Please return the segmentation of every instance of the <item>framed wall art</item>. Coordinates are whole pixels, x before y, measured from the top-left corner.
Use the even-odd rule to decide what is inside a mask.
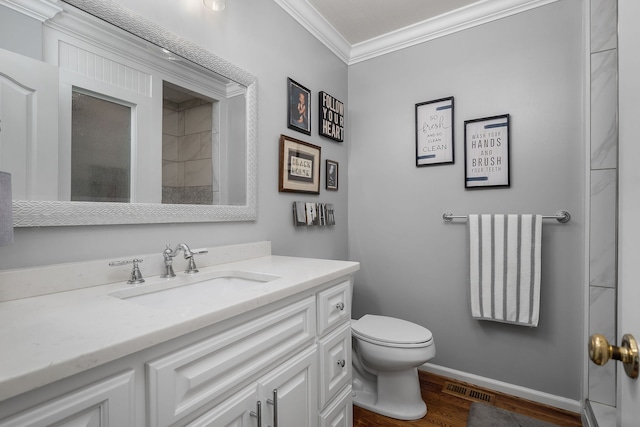
[[[464,121],[465,143],[465,188],[482,187],[510,187],[509,150],[509,130],[510,118],[508,114]]]
[[[332,139],[338,142],[343,142],[344,138],[344,103],[343,103],[327,93],[321,91],[319,94],[319,126],[318,131],[319,135]]]
[[[338,191],[338,162],[330,160],[326,160],[326,189],[331,190]]]
[[[311,115],[311,92],[305,87],[296,82],[290,78],[288,78],[288,106],[288,128],[301,132],[308,135],[311,135],[311,123],[310,119]]]
[[[418,167],[441,164],[454,163],[454,97],[448,97],[440,99],[415,104],[416,137],[416,166]]]
[[[292,192],[316,194],[320,194],[320,174],[321,148],[317,146],[281,134],[280,139],[279,170],[279,192]]]

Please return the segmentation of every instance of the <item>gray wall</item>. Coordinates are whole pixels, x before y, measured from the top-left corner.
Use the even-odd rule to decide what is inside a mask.
[[[42,47],[41,43],[42,37],[42,29],[39,22],[9,8],[0,5],[0,48],[7,49],[38,60],[42,59]],[[17,32],[20,36],[16,37]]]
[[[347,179],[341,180],[339,192],[324,192],[324,164],[321,170],[321,196],[278,193],[278,161],[279,137],[282,133],[321,146],[323,162],[326,158],[340,162],[342,176],[346,178],[348,141],[340,144],[318,136],[317,121],[317,93],[324,90],[347,104],[347,66],[297,23],[273,1],[254,0],[228,1],[225,12],[217,14],[203,7],[201,0],[166,2],[159,8],[156,1],[142,0],[121,0],[122,4],[173,32],[206,48],[258,77],[259,83],[259,118],[258,141],[259,173],[258,221],[245,223],[229,223],[33,228],[15,230],[15,244],[0,248],[0,269],[15,268],[102,258],[122,258],[133,254],[161,252],[167,243],[186,242],[193,247],[215,246],[263,240],[271,240],[274,254],[347,259]],[[312,133],[311,137],[287,129],[287,76],[312,90]],[[333,203],[336,211],[337,225],[332,227],[293,228],[292,202],[296,200]]]
[[[585,147],[582,122],[583,48],[581,32],[581,1],[565,0],[361,63],[349,67],[349,258],[363,263],[356,277],[354,295],[354,318],[369,312],[400,317],[428,327],[434,335],[438,355],[431,362],[442,366],[580,401],[582,370],[583,253]],[[540,321],[537,329],[471,319],[468,285],[468,252],[465,220],[446,224],[440,217],[445,210],[461,216],[471,213],[529,213],[552,214],[563,208],[572,213],[572,222],[563,225],[549,219],[544,222]],[[510,113],[511,117],[511,188],[464,190],[464,120]],[[455,96],[455,164],[416,168],[415,162],[414,104],[448,96]]]

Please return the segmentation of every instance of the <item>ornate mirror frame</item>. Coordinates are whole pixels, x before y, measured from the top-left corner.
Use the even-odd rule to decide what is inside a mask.
[[[216,56],[210,52],[166,30],[110,0],[63,0],[63,1],[143,39],[166,49],[209,70],[226,77],[246,87],[247,114],[246,119],[246,205],[184,205],[134,203],[84,202],[54,201],[13,201],[14,227],[55,226],[162,223],[244,221],[252,221],[257,219],[257,141],[258,83],[257,78],[244,70]]]

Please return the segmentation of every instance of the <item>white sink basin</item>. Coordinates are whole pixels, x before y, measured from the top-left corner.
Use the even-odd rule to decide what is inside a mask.
[[[260,286],[270,281],[280,278],[279,276],[255,272],[228,270],[208,273],[197,273],[193,275],[180,275],[170,279],[153,279],[144,284],[110,293],[109,295],[149,307],[182,310],[216,306],[232,297],[260,291]]]

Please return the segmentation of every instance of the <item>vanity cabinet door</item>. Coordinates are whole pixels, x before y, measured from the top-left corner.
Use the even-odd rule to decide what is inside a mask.
[[[258,424],[256,420],[257,414],[258,398],[257,385],[255,383],[241,391],[185,426],[186,427],[254,427]]]
[[[134,401],[134,371],[128,371],[88,386],[55,399],[50,400],[9,418],[0,420],[0,427],[46,427],[50,426],[63,427],[134,427],[135,422]]]
[[[318,417],[317,374],[317,354],[314,346],[283,362],[280,366],[264,376],[258,382],[260,399],[262,403],[262,426],[283,427],[317,427]]]

